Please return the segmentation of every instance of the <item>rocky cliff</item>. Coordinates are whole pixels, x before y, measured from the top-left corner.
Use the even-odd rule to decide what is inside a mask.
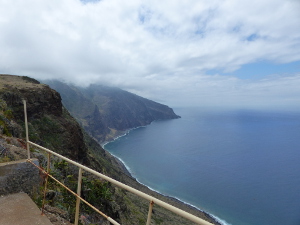
[[[87,158],[87,150],[83,140],[83,134],[77,122],[72,118],[68,112],[62,105],[60,95],[48,86],[41,84],[37,81],[30,78],[5,75],[0,76],[0,97],[3,107],[4,112],[11,111],[10,119],[2,122],[5,125],[11,129],[11,135],[19,137],[24,137],[24,131],[22,128],[24,117],[23,99],[27,100],[27,111],[29,124],[30,140],[51,149],[55,149],[60,153],[74,160],[84,162]],[[13,124],[17,124],[14,128]]]
[[[57,81],[43,81],[59,92],[62,97],[62,101],[65,106],[75,118],[79,121],[86,131],[96,139],[100,143],[111,140],[111,139],[129,129],[150,124],[152,121],[157,120],[181,118],[177,115],[176,115],[172,109],[165,105],[147,99],[117,88],[100,85],[91,85],[86,88],[77,87]]]
[[[208,215],[184,204],[174,199],[159,195],[140,184],[128,174],[121,163],[104,150],[101,146],[82,129],[76,121],[62,105],[60,94],[55,91],[48,86],[40,83],[37,81],[27,77],[4,75],[0,75],[0,161],[17,160],[17,159],[26,158],[23,108],[22,99],[26,99],[27,103],[30,140],[90,167],[111,177],[172,204],[176,206],[208,220],[213,221]],[[134,195],[111,185],[105,181],[96,179],[88,174],[84,174],[83,185],[83,195],[93,203],[102,211],[122,224],[145,224],[149,202],[145,201]],[[48,202],[52,208],[58,207],[62,210],[67,220],[73,220],[75,200],[59,187],[50,182],[49,186],[57,195],[57,200],[49,200]],[[72,189],[76,190],[76,176],[77,170],[63,161],[53,158],[53,164],[51,168],[52,173]],[[173,214],[156,206],[152,224],[192,224],[184,219]],[[80,212],[95,224],[109,224],[97,215],[96,215],[89,209],[84,206]],[[37,149],[31,148],[31,156],[39,159],[40,165],[45,166],[45,154]],[[93,114],[101,112],[100,106],[98,110],[95,106]],[[37,197],[36,202],[40,204],[40,197]]]

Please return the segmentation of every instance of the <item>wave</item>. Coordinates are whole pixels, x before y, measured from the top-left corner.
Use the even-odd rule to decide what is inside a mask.
[[[125,129],[124,133],[113,138],[112,140],[108,141],[105,142],[101,144],[101,147],[104,148],[105,146],[106,145],[117,140],[118,139],[127,135],[133,130],[141,128],[146,127],[146,125],[144,126],[140,126],[126,130]]]
[[[135,176],[132,175],[135,174],[131,171],[130,167],[128,167],[124,161],[120,158],[113,154],[109,152],[109,153],[123,164],[126,169],[130,174],[132,178],[133,177],[136,181],[137,180]],[[107,149],[106,151],[108,151]]]

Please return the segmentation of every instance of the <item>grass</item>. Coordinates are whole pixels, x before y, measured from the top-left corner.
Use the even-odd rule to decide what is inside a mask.
[[[11,159],[7,156],[3,156],[5,157],[0,157],[0,163],[3,163],[11,161]]]
[[[12,75],[0,74],[0,91],[3,90],[7,89],[7,86],[14,87],[18,89],[23,88],[33,88],[35,89],[44,87],[44,85],[38,84],[37,81],[31,78],[22,76],[16,76]]]

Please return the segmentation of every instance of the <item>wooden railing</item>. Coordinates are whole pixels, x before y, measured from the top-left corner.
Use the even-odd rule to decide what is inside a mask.
[[[27,161],[35,166],[45,174],[47,175],[45,180],[44,197],[43,205],[44,207],[45,202],[45,198],[48,181],[48,177],[49,177],[66,189],[77,198],[76,202],[75,217],[75,225],[78,225],[79,218],[79,214],[80,202],[82,201],[108,220],[110,222],[115,225],[120,225],[115,220],[106,215],[98,209],[92,205],[80,196],[81,192],[82,179],[82,175],[83,171],[88,172],[113,184],[134,194],[139,196],[149,201],[149,208],[147,221],[145,225],[149,225],[151,221],[152,211],[154,204],[161,206],[170,211],[191,221],[201,225],[212,225],[212,224],[200,218],[182,210],[171,205],[147,194],[140,191],[118,181],[111,178],[92,169],[78,163],[72,160],[46,148],[39,145],[30,141],[29,140],[27,116],[26,103],[23,99],[24,108],[25,124],[26,134],[26,138],[28,157]],[[51,158],[51,154],[74,165],[79,168],[78,176],[77,193],[73,192],[72,190],[56,179],[56,178],[49,174],[50,170]],[[47,171],[31,162],[30,155],[30,145],[45,151],[48,155],[47,166]],[[43,206],[41,211],[43,212]]]

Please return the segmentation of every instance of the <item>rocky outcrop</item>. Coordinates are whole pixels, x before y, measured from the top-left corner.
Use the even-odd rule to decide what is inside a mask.
[[[82,130],[77,122],[72,118],[67,110],[62,106],[60,94],[55,91],[48,86],[39,83],[39,82],[32,79],[22,77],[6,75],[2,75],[0,78],[1,83],[0,90],[0,99],[5,102],[5,107],[12,113],[9,122],[4,121],[5,124],[11,124],[16,123],[20,125],[24,123],[24,108],[22,100],[25,99],[27,103],[27,111],[30,135],[29,139],[48,148],[53,149],[59,153],[77,161],[83,162],[87,161],[86,152],[87,154],[87,149],[84,143]],[[3,113],[0,118],[5,119]],[[20,133],[17,135],[20,137]]]

